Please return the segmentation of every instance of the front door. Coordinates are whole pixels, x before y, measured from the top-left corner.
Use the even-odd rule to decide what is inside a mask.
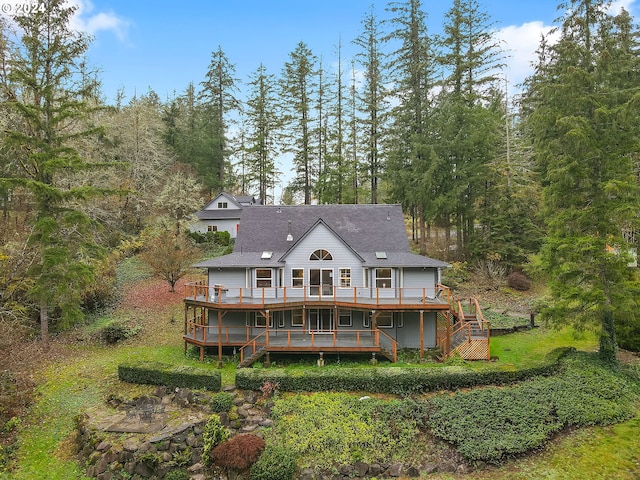
[[[334,330],[334,326],[333,309],[309,309],[309,330],[318,333],[330,333]]]
[[[310,269],[309,276],[310,295],[315,296],[333,296],[333,269]]]

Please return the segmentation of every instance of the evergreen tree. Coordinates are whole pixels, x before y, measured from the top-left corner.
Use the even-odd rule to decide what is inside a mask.
[[[430,137],[431,130],[430,126],[432,109],[430,94],[435,84],[434,77],[435,57],[432,46],[432,39],[427,35],[426,16],[420,0],[407,0],[403,3],[391,3],[388,8],[395,16],[390,20],[395,29],[384,39],[390,42],[399,42],[399,46],[392,54],[389,66],[391,73],[398,79],[393,94],[398,104],[391,112],[392,120],[390,135],[388,140],[386,174],[389,184],[389,192],[392,199],[402,204],[406,212],[417,213],[421,231],[421,252],[425,254],[426,220],[425,212],[430,208],[431,194],[430,180],[423,175],[430,167],[433,161],[434,154]]]
[[[540,267],[548,276],[552,301],[543,313],[556,322],[571,323],[579,328],[594,324],[600,331],[600,354],[604,359],[615,362],[617,346],[615,324],[622,319],[637,321],[638,284],[628,266],[627,245],[622,232],[625,227],[638,227],[639,195],[633,160],[638,142],[638,119],[637,98],[640,93],[637,36],[628,16],[613,18],[606,13],[607,2],[596,0],[572,0],[560,5],[565,11],[559,31],[561,39],[553,46],[543,44],[536,73],[528,82],[528,114],[526,118],[543,179],[543,212],[549,229],[540,256]]]
[[[381,168],[380,150],[382,143],[382,137],[388,105],[386,98],[385,78],[383,72],[384,58],[381,50],[382,36],[373,6],[363,21],[363,32],[354,40],[354,44],[361,50],[356,56],[358,62],[364,69],[364,83],[359,100],[362,117],[359,123],[363,126],[366,157],[367,171],[370,182],[370,200],[373,204],[378,203],[378,184]]]
[[[440,165],[446,172],[436,186],[439,205],[447,209],[452,205],[453,211],[444,211],[443,215],[454,215],[456,238],[456,251],[459,257],[467,253],[468,243],[473,235],[476,216],[475,205],[484,188],[489,173],[487,166],[495,157],[501,140],[502,110],[495,107],[498,99],[494,86],[497,80],[496,73],[501,66],[502,52],[492,32],[492,23],[488,15],[481,10],[477,0],[454,0],[452,7],[445,16],[444,35],[440,42],[441,52],[438,60],[446,75],[439,100],[440,122],[437,128],[440,132],[438,146],[438,156],[441,160]]]
[[[316,58],[305,43],[300,42],[294,51],[290,53],[290,61],[286,62],[280,79],[284,114],[284,151],[293,155],[293,161],[296,172],[296,176],[292,183],[292,187],[304,193],[304,204],[310,204],[312,191],[318,173],[313,164],[313,151],[311,135],[313,130],[312,105],[317,93],[316,72]]]
[[[212,194],[216,190],[225,189],[225,173],[228,167],[228,157],[226,132],[227,128],[227,117],[229,113],[238,109],[240,104],[235,96],[237,89],[238,80],[234,77],[236,66],[232,65],[220,46],[217,51],[212,53],[212,58],[204,80],[201,84],[202,88],[200,95],[204,116],[204,128],[207,141],[205,155],[198,169],[201,177]]]
[[[82,59],[89,46],[89,37],[70,29],[69,23],[75,9],[61,0],[51,0],[43,3],[43,9],[13,18],[21,34],[21,47],[11,56],[8,70],[10,82],[3,84],[6,105],[14,115],[13,122],[7,129],[4,146],[16,159],[18,168],[14,177],[2,178],[0,184],[14,188],[20,185],[32,194],[35,219],[29,241],[38,252],[38,260],[29,273],[33,281],[31,294],[39,305],[41,338],[46,341],[49,336],[49,318],[51,312],[59,313],[62,327],[82,319],[81,300],[82,292],[94,280],[94,258],[102,252],[94,237],[95,225],[88,216],[77,207],[77,202],[101,192],[91,185],[91,176],[84,174],[84,185],[73,186],[64,181],[69,174],[87,170],[93,167],[74,147],[78,139],[98,134],[100,130],[85,122],[92,110],[85,99],[91,97],[95,89],[91,81],[80,75]]]
[[[277,111],[277,84],[274,75],[268,74],[265,66],[261,64],[251,78],[249,83],[250,91],[246,106],[247,137],[245,143],[248,160],[245,165],[247,178],[258,185],[259,197],[267,204],[269,199],[268,190],[275,184],[278,174],[275,164],[275,158],[278,151],[277,144],[277,137],[280,124],[279,115]]]

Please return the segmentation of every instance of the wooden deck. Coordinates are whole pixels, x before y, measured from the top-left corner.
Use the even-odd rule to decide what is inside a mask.
[[[243,357],[252,355],[262,349],[271,352],[304,353],[332,353],[336,352],[347,353],[379,353],[388,357],[394,362],[397,358],[397,342],[388,335],[378,329],[356,330],[335,330],[328,332],[305,331],[300,329],[294,330],[285,330],[281,329],[273,330],[265,329],[262,333],[252,336],[250,327],[224,327],[219,331],[218,326],[205,326],[189,322],[184,338],[185,342],[201,347],[201,355],[204,347],[238,347],[242,362]]]
[[[210,286],[199,283],[186,284],[184,300],[187,305],[206,307],[212,309],[237,310],[246,310],[267,309],[271,310],[318,306],[319,307],[335,306],[343,308],[391,310],[441,310],[450,308],[452,299],[448,287],[437,284],[436,289],[416,288],[382,288],[356,287],[348,288],[328,287],[314,291],[312,287],[295,288],[291,287],[256,288],[228,288],[221,286]]]

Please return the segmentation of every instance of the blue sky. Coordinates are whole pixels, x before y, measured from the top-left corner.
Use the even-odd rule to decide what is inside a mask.
[[[164,99],[183,92],[190,82],[197,84],[203,80],[213,52],[219,45],[236,68],[236,77],[245,82],[262,62],[269,72],[279,76],[284,63],[300,41],[305,42],[316,56],[322,56],[325,69],[336,61],[336,45],[342,41],[343,60],[347,65],[356,48],[350,43],[362,30],[361,20],[373,4],[378,18],[385,18],[387,1],[369,0],[211,0],[195,1],[69,0],[80,7],[74,21],[75,27],[95,36],[89,54],[90,63],[100,69],[104,92],[108,101],[112,101],[118,89],[124,89],[126,99],[152,88]],[[480,1],[495,23],[495,27],[510,51],[508,78],[514,85],[525,77],[541,33],[547,31],[557,16],[557,0],[514,1],[500,0]],[[450,8],[452,0],[424,0],[423,4],[428,14],[428,28],[433,34],[440,31],[445,11]],[[635,0],[621,0],[617,2],[635,14]],[[21,3],[25,0],[1,0],[6,3]]]

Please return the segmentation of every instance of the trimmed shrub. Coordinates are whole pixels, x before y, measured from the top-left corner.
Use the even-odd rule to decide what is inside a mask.
[[[228,412],[230,411],[233,405],[234,400],[234,396],[227,392],[220,392],[214,395],[210,403],[211,410],[215,413]]]
[[[221,376],[220,372],[214,370],[190,366],[179,366],[154,362],[140,362],[133,364],[122,364],[118,366],[118,375],[120,380],[126,382],[140,384],[161,385],[171,387],[202,389],[206,389],[212,391],[219,391],[221,387]]]
[[[260,437],[250,434],[240,434],[217,446],[210,452],[210,457],[213,464],[218,467],[230,470],[241,472],[246,470],[257,461],[265,448],[265,441]]]
[[[530,290],[532,284],[530,279],[522,273],[517,271],[514,271],[507,276],[507,286],[513,289],[520,291],[526,291]]]
[[[295,456],[289,450],[276,446],[267,446],[260,458],[252,466],[250,470],[250,478],[253,480],[292,480],[295,474],[296,466]]]
[[[236,374],[236,385],[239,389],[260,391],[266,383],[277,384],[280,391],[300,392],[311,391],[366,391],[372,393],[388,393],[400,395],[406,395],[443,390],[452,390],[489,385],[506,385],[522,381],[533,377],[551,375],[557,371],[559,359],[574,348],[563,348],[549,354],[549,363],[534,368],[517,370],[489,370],[480,372],[461,366],[449,366],[436,369],[414,368],[383,368],[350,369],[346,368],[309,370],[302,373],[289,371],[282,369],[241,369]]]

